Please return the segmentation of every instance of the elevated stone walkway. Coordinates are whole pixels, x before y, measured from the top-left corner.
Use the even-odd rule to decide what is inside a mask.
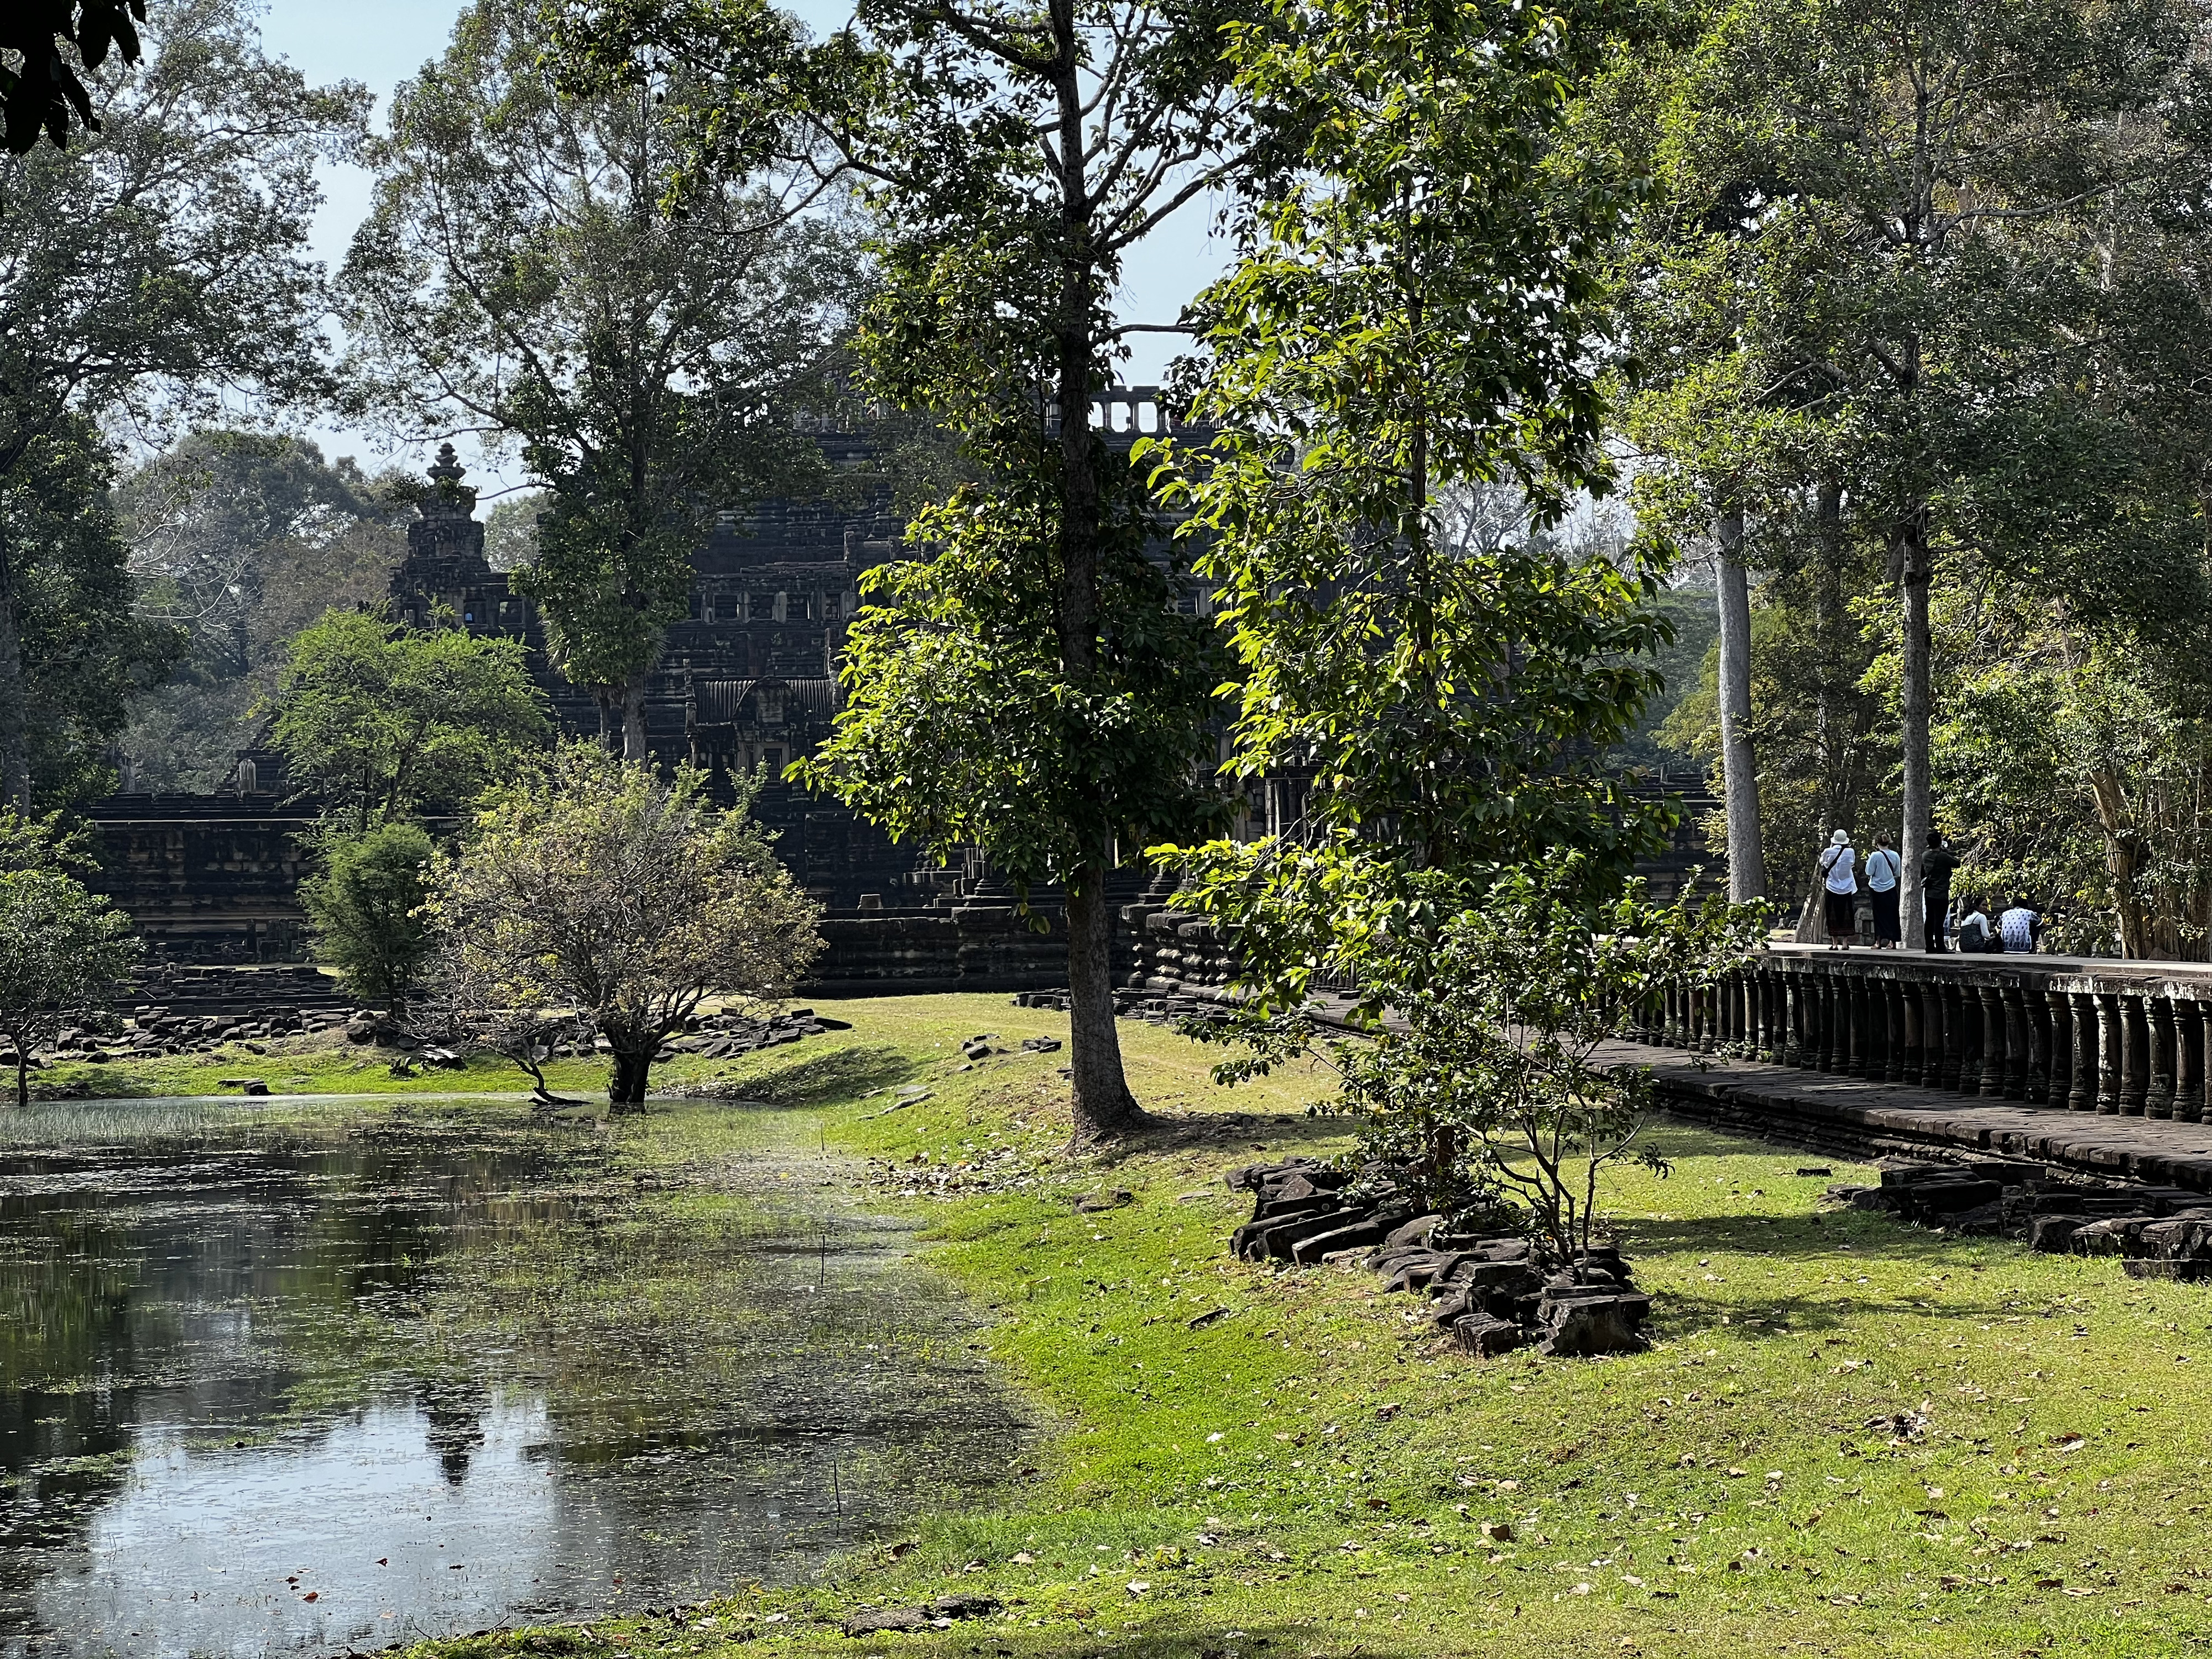
[[[1599,1059],[1650,1066],[1663,1106],[1671,1113],[1720,1127],[1840,1154],[1996,1154],[2090,1175],[2212,1194],[2212,1124],[2075,1111],[1898,1084],[1875,1082],[1759,1061],[1693,1057],[1671,1048],[1620,1042],[1604,1046]]]

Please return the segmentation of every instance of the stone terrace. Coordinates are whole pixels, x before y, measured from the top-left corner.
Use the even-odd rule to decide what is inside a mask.
[[[1613,1046],[1617,1057],[1651,1065],[1663,1102],[1687,1115],[1835,1151],[1921,1152],[1942,1148],[2028,1159],[2074,1170],[2212,1193],[2212,1124],[2206,1118],[2207,1037],[2212,1037],[2212,969],[2202,964],[2105,961],[2040,956],[1935,956],[1776,945],[1714,988],[1671,998],[1637,1021],[1639,1041]]]

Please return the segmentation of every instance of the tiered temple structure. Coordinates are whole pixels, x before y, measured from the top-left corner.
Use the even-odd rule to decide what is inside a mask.
[[[786,864],[825,908],[831,950],[818,990],[896,982],[905,988],[1024,988],[1064,979],[1062,946],[1016,915],[1013,894],[975,857],[949,869],[889,839],[840,804],[781,782],[781,767],[825,738],[840,703],[836,667],[866,570],[899,556],[901,529],[886,492],[870,497],[772,501],[720,516],[696,555],[689,614],[671,627],[643,706],[648,750],[662,762],[689,761],[722,778],[765,767],[770,780],[755,805]],[[242,753],[228,787],[210,797],[114,796],[94,811],[104,834],[106,884],[161,953],[185,960],[258,960],[297,957],[305,944],[295,889],[305,869],[296,838],[313,822],[314,804],[295,799],[279,754],[258,744]],[[389,596],[394,617],[420,626],[447,612],[471,631],[522,639],[559,728],[568,736],[600,733],[603,715],[592,694],[567,682],[547,659],[542,616],[488,561],[475,492],[449,445],[441,448]],[[1153,388],[1115,388],[1092,412],[1111,441],[1125,444],[1167,423]],[[828,432],[818,436],[833,466],[854,471],[872,459],[866,437]]]

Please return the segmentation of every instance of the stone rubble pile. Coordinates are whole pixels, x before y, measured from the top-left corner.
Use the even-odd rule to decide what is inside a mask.
[[[1191,1019],[1218,1021],[1229,1017],[1218,1000],[1193,994],[1124,988],[1115,992],[1115,1015],[1172,1027]],[[1014,1006],[1069,1012],[1069,993],[1065,989],[1018,992],[1012,1000]]]
[[[810,1007],[780,1012],[763,1020],[731,1012],[698,1018],[684,1036],[671,1039],[655,1056],[656,1063],[664,1063],[681,1054],[694,1054],[711,1060],[730,1059],[761,1049],[792,1043],[829,1030],[851,1029],[847,1022],[817,1015]],[[596,1045],[602,1053],[609,1050],[604,1037]]]
[[[276,1006],[227,1013],[176,1012],[163,1006],[139,1006],[129,1018],[70,1028],[60,1033],[55,1047],[40,1057],[48,1064],[58,1060],[101,1063],[123,1060],[151,1059],[212,1051],[228,1042],[246,1043],[316,1033],[343,1024],[344,1014],[334,1010]]]
[[[1449,1233],[1437,1214],[1418,1215],[1382,1166],[1351,1172],[1317,1160],[1294,1158],[1280,1163],[1245,1165],[1224,1177],[1231,1188],[1255,1194],[1255,1217],[1231,1234],[1231,1251],[1246,1261],[1283,1260],[1299,1265],[1356,1261],[1383,1276],[1387,1290],[1425,1295],[1434,1303],[1431,1320],[1468,1353],[1488,1358],[1532,1343],[1541,1354],[1566,1357],[1641,1350],[1651,1297],[1635,1287],[1629,1266],[1615,1249],[1593,1249],[1568,1261],[1557,1261],[1524,1237]]]
[[[2118,1256],[2129,1277],[2212,1281],[2212,1198],[2179,1187],[2094,1185],[2040,1164],[2006,1159],[1968,1158],[1956,1162],[1892,1159],[1880,1164],[1880,1185],[1837,1184],[1828,1194],[1856,1209],[1888,1212],[1909,1222],[1954,1232],[2021,1238],[2039,1252]]]

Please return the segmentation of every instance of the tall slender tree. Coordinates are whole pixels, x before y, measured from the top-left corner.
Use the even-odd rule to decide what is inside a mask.
[[[1919,858],[1931,820],[1929,586],[1940,560],[1965,550],[2094,612],[2128,607],[2180,571],[2171,507],[2147,520],[2113,509],[2140,495],[2123,431],[2148,439],[2148,404],[2113,377],[2114,261],[2096,228],[2160,204],[2174,213],[2201,184],[2193,13],[2170,0],[2022,0],[1992,7],[1938,0],[1726,0],[1692,14],[1685,36],[1620,67],[1663,185],[1644,228],[1635,339],[1665,411],[1651,419],[1664,468],[1732,486],[1772,514],[1818,513],[1826,536],[1848,536],[1879,551],[1893,594],[1906,937],[1917,937]],[[2118,532],[2100,547],[2054,530],[2102,518]],[[2146,584],[2146,560],[2166,574]]]
[[[1146,545],[1158,529],[1143,478],[1097,428],[1092,413],[1133,327],[1114,302],[1123,258],[1166,218],[1239,173],[1256,143],[1220,53],[1220,27],[1239,14],[1230,0],[867,0],[850,28],[817,46],[796,48],[772,11],[749,0],[635,0],[571,7],[570,59],[616,73],[644,46],[667,52],[705,73],[716,95],[700,122],[703,145],[778,131],[787,110],[803,118],[778,140],[866,192],[879,283],[858,339],[870,384],[881,397],[942,422],[981,477],[920,514],[911,535],[920,557],[879,571],[847,647],[848,702],[831,741],[796,771],[902,836],[942,848],[975,845],[1024,890],[1057,883],[1066,902],[1074,1113],[1080,1135],[1110,1135],[1141,1120],[1126,1079],[1114,1021],[1110,878],[1147,842],[1192,831],[1221,807],[1203,776],[1214,750],[1205,724],[1218,676],[1202,620],[1177,612],[1173,580]]]

